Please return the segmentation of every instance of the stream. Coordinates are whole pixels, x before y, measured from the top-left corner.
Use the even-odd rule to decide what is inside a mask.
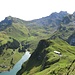
[[[15,65],[16,66],[12,67],[14,68],[9,71],[4,72],[0,73],[0,75],[16,75],[16,73],[20,70],[23,63],[27,60],[29,59],[27,58],[29,58],[31,54],[27,51],[22,57]]]

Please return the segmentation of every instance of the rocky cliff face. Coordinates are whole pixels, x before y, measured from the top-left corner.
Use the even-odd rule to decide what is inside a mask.
[[[43,26],[47,25],[45,26],[52,24],[59,25],[64,17],[68,15],[68,13],[64,11],[62,11],[58,13],[56,12],[55,12],[50,15],[49,16],[38,19],[31,21],[38,25],[45,25]]]
[[[68,39],[68,43],[73,46],[75,46],[75,33],[73,33]]]

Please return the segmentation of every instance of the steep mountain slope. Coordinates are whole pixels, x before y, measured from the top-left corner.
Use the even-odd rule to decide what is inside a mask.
[[[4,19],[4,20],[0,22],[0,59],[1,59],[0,63],[1,67],[0,65],[0,71],[9,70],[12,66],[13,68],[13,64],[15,64],[21,57],[26,50],[26,49],[30,51],[32,53],[35,49],[39,41],[39,40],[44,39],[46,39],[52,36],[53,35],[58,35],[58,33],[62,34],[63,32],[60,33],[60,29],[63,28],[64,24],[67,28],[68,23],[66,24],[63,19],[67,19],[63,17],[69,16],[68,15],[68,13],[66,12],[60,11],[62,12],[57,13],[55,12],[50,15],[49,16],[34,20],[30,21],[25,21],[18,18],[13,17],[9,16]],[[14,63],[12,64],[11,65],[11,60]],[[74,18],[72,18],[72,19],[74,23]],[[6,68],[2,66],[7,66]],[[63,23],[61,26],[61,22]],[[71,27],[71,29],[69,31],[73,29]],[[16,60],[15,62],[15,58],[17,58]],[[72,35],[73,30],[71,33]],[[9,63],[9,65],[6,64]],[[74,17],[74,14],[73,15]],[[18,56],[20,57],[17,57]]]
[[[31,56],[29,60],[22,65],[22,69],[16,74],[18,75],[74,75],[75,73],[75,67],[74,69],[75,65],[75,47],[71,46],[65,41],[64,41],[59,38],[55,38],[54,40],[41,40],[38,45],[35,51],[34,52]]]
[[[14,18],[10,16],[8,17],[7,17],[1,22],[0,23],[0,29],[1,33],[2,31],[6,33],[8,36],[12,36],[14,38],[18,40],[20,40],[20,38],[27,37],[28,35],[28,29],[27,29],[22,21],[22,20],[15,18]]]
[[[69,36],[73,34],[74,36],[75,28],[75,13],[71,14],[70,14],[64,17],[57,31],[55,33],[54,31],[54,35],[53,33],[51,38],[55,38],[53,37],[58,36],[61,38],[65,40],[68,40]]]
[[[43,19],[39,20],[36,20],[34,24],[35,27],[36,23],[38,26],[38,24],[45,28],[46,27],[53,29],[54,32],[53,33],[50,29],[51,32],[49,37],[51,37],[47,40],[41,40],[38,45],[36,49],[32,54],[29,60],[23,64],[21,70],[16,74],[19,75],[74,75],[75,73],[75,57],[74,59],[75,55],[75,13],[71,14],[69,14],[65,16],[61,19],[57,18],[58,17],[53,14],[54,15],[51,19],[50,17],[49,22],[45,20],[45,21]],[[46,24],[41,21],[48,22],[47,23],[47,25],[44,25]],[[51,20],[53,21],[50,22],[50,20]],[[57,14],[56,12],[55,14]],[[54,23],[56,24],[53,24]],[[51,34],[52,33],[54,34]],[[72,45],[74,46],[71,46]]]
[[[67,39],[69,40],[67,40],[70,45],[75,46],[75,32]]]

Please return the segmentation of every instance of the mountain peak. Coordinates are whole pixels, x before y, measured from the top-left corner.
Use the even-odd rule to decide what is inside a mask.
[[[60,11],[59,13],[63,14],[64,12],[64,14],[68,14],[67,11]]]
[[[59,18],[60,17],[61,18],[69,14],[65,11],[60,11],[59,13],[55,12],[50,15],[51,17],[55,18]]]
[[[11,25],[13,23],[19,23],[17,22],[22,23],[25,21],[18,18],[10,16],[7,16],[7,18],[6,16],[4,20],[0,22],[0,25],[5,25],[3,24]]]
[[[14,18],[10,16],[7,17],[5,17],[5,20],[12,20]]]
[[[5,25],[3,26],[10,25],[12,24],[12,17],[10,16],[7,17],[6,16],[4,20],[0,22],[0,26]]]
[[[75,11],[73,14],[74,18],[75,16]]]

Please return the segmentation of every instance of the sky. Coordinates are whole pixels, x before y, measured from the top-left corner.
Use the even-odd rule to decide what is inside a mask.
[[[48,16],[53,12],[67,11],[68,13],[72,14],[75,10],[75,1],[73,0],[0,0],[0,21],[4,19],[5,17],[10,16],[19,18],[25,20],[31,20],[41,18],[47,16]]]

